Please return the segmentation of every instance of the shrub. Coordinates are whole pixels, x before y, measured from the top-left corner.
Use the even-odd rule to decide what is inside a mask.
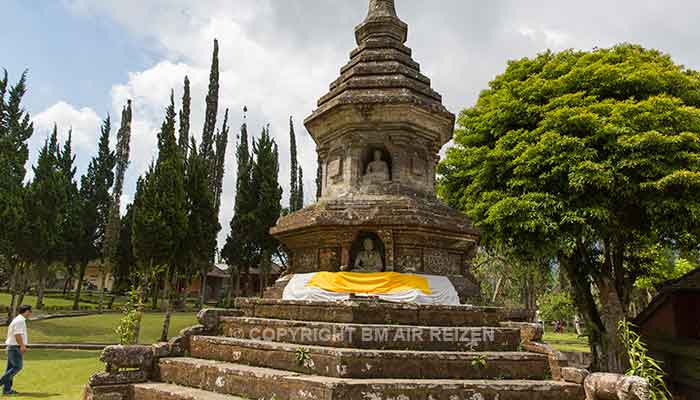
[[[664,380],[665,374],[661,366],[662,363],[649,356],[647,346],[642,340],[640,336],[635,332],[636,326],[626,320],[619,322],[619,329],[621,338],[626,348],[629,358],[630,368],[625,374],[631,376],[638,376],[645,379],[649,382],[651,391],[651,400],[669,400],[673,397],[669,391]]]

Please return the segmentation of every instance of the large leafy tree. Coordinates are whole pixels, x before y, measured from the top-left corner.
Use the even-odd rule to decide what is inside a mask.
[[[481,229],[485,245],[502,245],[526,253],[543,253],[556,258],[572,284],[572,296],[587,324],[595,369],[621,371],[625,368],[624,348],[617,335],[618,322],[627,316],[633,283],[648,272],[648,265],[640,251],[658,242],[675,249],[696,246],[700,210],[700,74],[675,64],[667,54],[633,45],[623,44],[612,48],[583,51],[546,52],[534,58],[515,61],[483,91],[476,105],[461,113],[453,147],[440,167],[439,193],[451,204],[466,211]]]

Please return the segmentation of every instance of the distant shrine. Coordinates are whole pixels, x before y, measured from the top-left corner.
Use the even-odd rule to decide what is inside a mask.
[[[448,276],[463,302],[478,296],[479,288],[469,269],[480,235],[465,216],[440,202],[435,196],[436,168],[440,150],[452,137],[456,117],[443,106],[441,95],[432,89],[430,79],[421,73],[419,64],[411,58],[412,50],[406,46],[408,27],[396,14],[394,1],[371,0],[368,16],[355,30],[357,48],[350,53],[350,61],[341,69],[339,78],[330,84],[330,91],[318,100],[318,107],[304,122],[316,143],[321,179],[322,196],[318,203],[280,219],[271,232],[288,248],[290,274],[324,271],[396,271]],[[285,282],[283,278],[267,296],[279,297]]]

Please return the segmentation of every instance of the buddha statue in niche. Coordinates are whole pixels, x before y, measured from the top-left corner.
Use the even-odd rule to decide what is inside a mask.
[[[374,150],[373,155],[373,161],[370,162],[367,167],[365,173],[363,177],[363,183],[382,183],[387,182],[391,180],[390,175],[390,170],[387,162],[382,160],[382,150]]]
[[[363,249],[357,253],[352,270],[354,272],[382,272],[384,265],[380,252],[377,250],[373,240],[369,238],[363,239]],[[345,267],[340,270],[345,271],[350,268]]]

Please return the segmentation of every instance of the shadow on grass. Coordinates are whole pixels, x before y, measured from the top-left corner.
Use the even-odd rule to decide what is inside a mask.
[[[7,397],[8,399],[11,398],[15,397],[24,398],[49,398],[54,397],[61,396],[64,394],[54,393],[42,393],[36,392],[38,393],[26,392],[21,392],[17,394],[19,395],[15,395],[11,397]]]

